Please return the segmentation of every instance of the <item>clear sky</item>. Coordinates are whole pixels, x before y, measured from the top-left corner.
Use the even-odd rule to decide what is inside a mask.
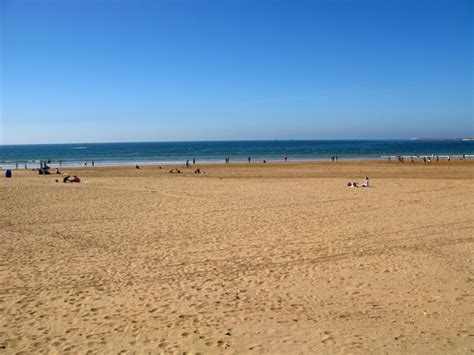
[[[218,0],[214,1],[196,0],[1,0],[0,6],[1,55],[0,76],[1,101],[0,144],[29,143],[195,140],[248,139],[329,139],[362,138],[460,137],[474,136],[473,81],[473,0],[316,0],[312,1]]]

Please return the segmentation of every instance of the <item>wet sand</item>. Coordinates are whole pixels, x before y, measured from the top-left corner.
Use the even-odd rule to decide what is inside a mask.
[[[55,183],[62,176],[41,176],[31,171],[13,171],[13,179],[0,178],[0,354],[28,353],[205,353],[307,354],[318,353],[465,353],[474,351],[473,255],[474,247],[474,160],[431,163],[365,162],[253,164],[198,166],[207,173],[198,175],[181,166],[182,174],[168,174],[168,167],[64,169],[63,173],[81,176],[82,184]],[[373,186],[367,190],[346,188],[347,181],[363,182],[368,175]]]

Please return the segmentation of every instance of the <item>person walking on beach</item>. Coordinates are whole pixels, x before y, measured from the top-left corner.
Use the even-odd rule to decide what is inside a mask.
[[[288,160],[288,155],[285,155],[284,158],[285,162],[289,161]]]
[[[248,159],[248,163],[252,162],[251,161],[251,157],[249,155]]]
[[[93,168],[95,165],[94,161],[93,162],[93,159],[91,163]]]
[[[189,168],[190,167],[189,160],[187,160],[186,163],[186,168]]]
[[[193,165],[197,164],[196,163],[196,161],[194,157],[193,159]]]

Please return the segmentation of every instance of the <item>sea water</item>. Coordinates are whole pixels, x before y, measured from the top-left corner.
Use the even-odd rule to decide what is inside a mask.
[[[469,158],[474,155],[474,141],[470,140],[274,140],[272,141],[220,141],[108,143],[52,144],[30,145],[0,145],[0,168],[14,168],[18,164],[21,169],[27,164],[28,168],[38,167],[40,161],[50,161],[52,166],[59,165],[59,160],[63,166],[83,166],[86,161],[90,167],[92,160],[95,166],[143,164],[165,164],[182,163],[196,159],[196,163],[223,163],[226,157],[230,157],[230,163],[247,161],[248,157],[253,161],[282,161],[286,155],[289,161],[309,161],[326,160],[333,156],[338,156],[338,159],[384,159],[389,156],[420,156],[460,157],[464,155]]]

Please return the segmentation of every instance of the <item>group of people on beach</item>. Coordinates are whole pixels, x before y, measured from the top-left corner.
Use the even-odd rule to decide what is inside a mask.
[[[171,174],[180,174],[182,173],[181,170],[180,170],[176,168],[172,169],[170,169],[169,172]],[[193,172],[196,174],[204,174],[205,172],[203,171],[199,168],[198,168]]]
[[[369,188],[370,186],[369,178],[367,176],[365,179],[365,182],[361,185],[360,186],[365,188]],[[357,188],[359,187],[359,183],[355,182],[349,182],[348,181],[347,186],[353,188]]]
[[[424,164],[429,164],[436,159],[436,163],[440,161],[440,157],[439,155],[433,156],[435,155],[421,157],[417,155],[413,156],[411,154],[410,159],[411,163],[415,163],[415,159],[417,159],[421,158]],[[405,157],[401,155],[397,155],[396,158],[400,163],[404,163],[405,161]],[[448,155],[444,158],[449,162],[451,161],[451,157],[452,156]],[[466,155],[464,153],[460,159],[460,160],[464,160],[466,159]],[[392,158],[391,156],[388,156],[387,159],[389,163],[391,162]]]
[[[68,175],[63,178],[63,183],[79,183],[81,182],[80,178],[75,175],[74,176],[71,180],[70,175]]]

